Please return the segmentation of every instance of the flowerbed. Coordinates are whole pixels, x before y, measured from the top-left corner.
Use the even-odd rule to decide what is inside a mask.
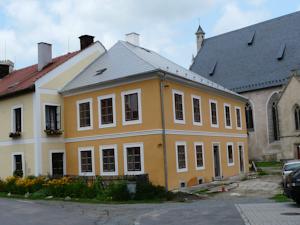
[[[87,199],[96,199],[102,201],[117,201],[140,200],[168,200],[172,199],[173,195],[172,193],[168,192],[162,187],[153,185],[149,182],[141,181],[137,181],[136,186],[136,193],[131,193],[129,192],[126,181],[122,181],[112,182],[104,187],[101,177],[97,177],[93,183],[88,183],[82,178],[72,178],[65,177],[57,179],[51,179],[45,176],[33,177],[32,176],[27,178],[13,177],[9,177],[4,180],[0,180],[0,192],[8,193],[18,195],[24,195],[27,197],[35,199],[42,199],[51,196],[51,198],[66,198],[70,199],[74,198]]]

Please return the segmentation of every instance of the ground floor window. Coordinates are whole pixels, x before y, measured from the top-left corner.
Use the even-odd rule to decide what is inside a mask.
[[[196,169],[204,169],[204,150],[203,143],[194,143],[195,153],[196,165]]]
[[[94,170],[94,163],[93,154],[94,150],[93,147],[88,147],[90,148],[80,148],[79,151],[79,175],[86,176],[91,176],[95,175]]]
[[[233,166],[234,164],[234,150],[233,143],[227,143],[227,160],[228,166]]]
[[[101,168],[101,175],[107,175],[111,176],[114,175],[118,175],[117,160],[117,146],[115,145],[112,145],[108,146],[100,146],[100,152],[101,162],[100,160]]]
[[[14,153],[12,157],[13,157],[13,174],[14,176],[23,177],[24,173],[23,166],[23,154],[19,153]]]
[[[143,174],[144,172],[144,155],[143,144],[141,143],[134,143],[132,144],[124,144],[124,160],[125,174],[128,175],[132,175]]]
[[[177,172],[183,172],[187,171],[187,158],[186,143],[184,142],[176,142],[176,154],[177,168]]]

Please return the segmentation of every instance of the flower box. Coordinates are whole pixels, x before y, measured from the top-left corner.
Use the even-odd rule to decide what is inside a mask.
[[[21,136],[21,132],[10,132],[9,135],[10,138],[17,138]]]
[[[50,136],[52,135],[53,136],[57,136],[62,134],[64,132],[61,130],[54,130],[50,129],[52,130],[44,130],[45,133]]]

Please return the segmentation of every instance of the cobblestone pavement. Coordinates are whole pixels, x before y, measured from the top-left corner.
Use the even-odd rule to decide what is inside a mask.
[[[261,203],[259,204],[237,204],[236,206],[242,217],[246,225],[300,225],[300,209],[293,203]]]

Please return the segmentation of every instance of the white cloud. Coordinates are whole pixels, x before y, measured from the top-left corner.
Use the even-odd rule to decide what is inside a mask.
[[[254,9],[244,10],[240,8],[239,7],[235,2],[231,2],[224,6],[222,15],[218,21],[217,22],[213,30],[214,34],[218,34],[226,32],[237,29],[266,20],[270,17],[269,13],[267,11],[259,9]]]
[[[176,38],[179,34],[176,28],[178,22],[187,21],[198,17],[214,6],[219,0],[186,0],[182,1],[164,0],[141,1],[139,0],[84,0],[59,0],[45,1],[29,0],[25,1],[11,0],[0,0],[0,6],[7,18],[6,23],[3,27],[0,20],[0,43],[6,42],[7,50],[7,56],[13,59],[17,56],[17,62],[23,62],[16,65],[23,65],[36,62],[36,43],[42,41],[53,43],[54,55],[66,53],[69,39],[70,50],[76,50],[80,46],[77,37],[83,34],[92,34],[108,48],[112,46],[118,39],[123,39],[123,34],[133,31],[141,33],[141,43],[146,47],[154,49],[166,56],[177,60],[178,64],[182,56],[182,50],[185,46],[176,43]],[[187,48],[191,48],[187,42]]]

